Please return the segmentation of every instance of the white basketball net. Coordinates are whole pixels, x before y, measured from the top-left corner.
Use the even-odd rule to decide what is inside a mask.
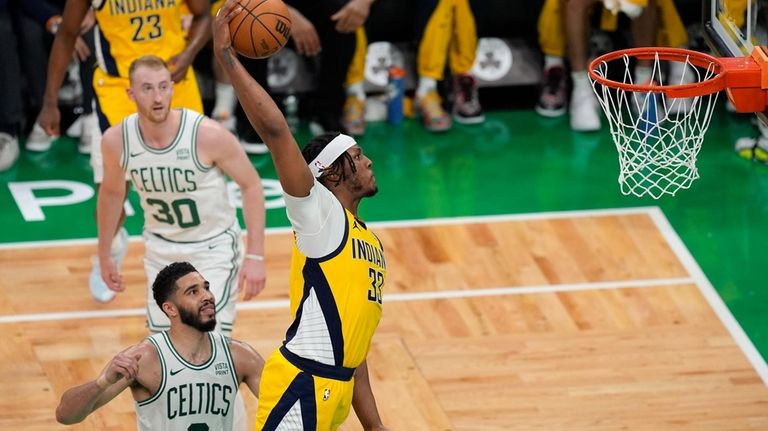
[[[695,164],[717,100],[717,93],[685,99],[668,97],[662,92],[637,92],[611,87],[592,81],[593,89],[608,120],[611,134],[619,154],[620,173],[618,179],[622,193],[626,195],[632,194],[640,197],[647,195],[657,199],[666,194],[674,195],[679,189],[688,189],[699,174]],[[684,68],[680,69],[682,62],[672,66],[673,62],[659,61],[658,52],[653,62],[651,81],[660,86],[678,85],[705,81],[715,76],[715,63],[706,69],[695,67],[686,59]],[[623,75],[623,84],[634,84],[629,56],[625,55],[615,61],[600,63],[594,73],[606,79],[611,67],[610,73]],[[680,77],[673,78],[675,82],[668,82],[663,79],[662,72],[664,63],[683,71]]]

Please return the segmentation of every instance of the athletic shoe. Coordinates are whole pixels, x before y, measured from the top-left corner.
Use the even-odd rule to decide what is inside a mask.
[[[567,74],[564,66],[551,66],[544,70],[544,75],[539,99],[534,109],[539,115],[552,118],[561,116],[565,114],[568,96],[567,81]]]
[[[105,303],[114,299],[116,292],[108,288],[101,276],[101,271],[98,256],[92,257],[93,266],[89,278],[89,287],[93,298],[98,302]],[[113,240],[111,247],[111,254],[117,268],[119,269],[126,254],[128,249],[128,234],[125,228],[121,227]]]
[[[6,133],[0,132],[0,172],[7,170],[12,167],[18,158],[19,154],[19,147],[17,138]]]
[[[55,138],[48,136],[41,126],[36,121],[31,131],[27,138],[25,145],[27,150],[35,152],[44,152],[49,150]]]
[[[590,85],[582,88],[574,88],[570,103],[570,121],[571,129],[575,131],[585,132],[590,131],[596,131],[600,129],[601,125],[600,115],[598,111],[597,101]]]
[[[482,123],[485,119],[482,108],[479,101],[477,81],[471,74],[462,74],[454,77],[455,98],[452,113],[455,120],[462,124],[477,124]]]
[[[349,95],[346,100],[343,109],[342,124],[347,133],[353,136],[360,136],[364,134],[366,129],[365,114],[365,101],[354,95]]]
[[[422,123],[427,130],[433,132],[443,132],[449,130],[452,126],[451,118],[445,111],[442,106],[442,100],[436,90],[431,90],[421,97],[417,99],[417,106],[422,119]]]
[[[758,161],[765,164],[768,164],[768,138],[761,136],[753,138],[746,137],[738,139],[735,144],[735,150],[740,157],[749,160]]]

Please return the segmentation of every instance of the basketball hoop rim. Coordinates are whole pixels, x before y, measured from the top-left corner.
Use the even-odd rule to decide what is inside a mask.
[[[604,86],[625,91],[645,93],[663,93],[670,98],[684,98],[708,95],[718,92],[726,88],[726,67],[721,59],[702,52],[680,48],[662,47],[643,47],[618,50],[597,57],[589,65],[588,74],[593,81]],[[628,84],[612,80],[600,75],[596,72],[601,64],[621,60],[623,56],[633,57],[639,60],[659,60],[681,62],[688,62],[695,66],[707,69],[714,67],[714,76],[702,81],[688,84],[672,85],[660,85],[652,82],[647,84]]]

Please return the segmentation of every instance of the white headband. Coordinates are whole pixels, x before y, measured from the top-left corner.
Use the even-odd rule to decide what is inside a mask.
[[[328,167],[342,154],[348,149],[357,144],[351,136],[340,134],[332,140],[308,165],[314,177],[319,178],[322,174],[324,169]]]

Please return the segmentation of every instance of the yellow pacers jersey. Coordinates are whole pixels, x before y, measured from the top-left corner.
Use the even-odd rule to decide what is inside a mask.
[[[95,33],[96,57],[100,68],[110,75],[128,77],[128,68],[133,60],[144,55],[151,54],[167,60],[183,51],[186,45],[185,35],[182,26],[183,0],[92,0],[98,26]]]
[[[381,242],[366,226],[345,209],[346,218],[345,237],[339,248],[328,256],[318,259],[307,258],[296,247],[295,240],[291,265],[290,286],[291,309],[294,320],[286,335],[285,348],[295,355],[333,367],[355,368],[365,360],[370,346],[371,340],[380,320],[382,311],[382,292],[384,288],[386,275],[386,263]]]

